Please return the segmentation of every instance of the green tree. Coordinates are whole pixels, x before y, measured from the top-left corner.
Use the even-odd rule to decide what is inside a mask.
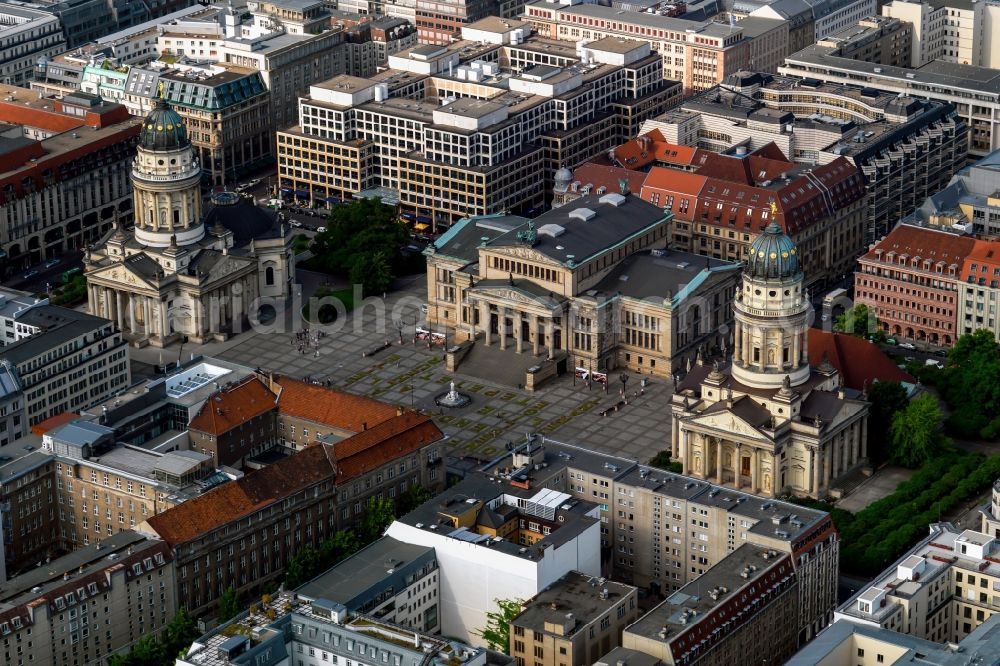
[[[374,199],[364,199],[352,202],[348,205],[335,207],[330,215],[326,230],[315,237],[311,250],[316,256],[315,265],[318,269],[337,274],[346,275],[350,273],[358,257],[391,252],[392,258],[385,257],[389,263],[400,260],[400,253],[396,250],[406,244],[409,236],[406,227],[397,220],[394,209]]]
[[[834,330],[840,332],[860,337],[866,337],[874,333],[879,330],[875,313],[864,304],[860,304],[848,309],[842,314],[836,317],[834,324]]]
[[[405,515],[422,504],[432,499],[433,495],[427,488],[418,483],[414,483],[409,486],[406,491],[399,496],[397,503],[397,515]]]
[[[109,666],[157,666],[168,661],[173,664],[173,659],[165,656],[162,645],[156,640],[156,636],[152,634],[147,634],[134,644],[128,653],[112,655],[108,661]]]
[[[330,567],[353,554],[361,548],[361,544],[356,534],[351,530],[342,530],[337,532],[331,537],[322,542],[319,550],[321,571]]]
[[[944,453],[951,447],[941,431],[941,412],[936,400],[930,395],[925,393],[915,399],[903,410],[896,413],[893,417],[890,429],[890,440],[892,448],[892,459],[899,464],[909,467],[916,467]]]
[[[876,466],[890,458],[889,431],[894,415],[905,409],[909,403],[906,389],[898,382],[879,381],[873,384],[868,393],[868,399],[871,403],[868,424],[868,458]]]
[[[495,599],[498,610],[487,612],[487,625],[475,633],[484,638],[489,648],[509,655],[510,649],[510,623],[521,613],[523,600]]]
[[[683,465],[679,462],[672,462],[670,459],[670,452],[665,450],[658,453],[649,461],[649,465],[668,471],[676,473],[682,473],[683,469]]]
[[[359,530],[359,537],[362,543],[369,544],[381,537],[385,531],[395,518],[395,509],[393,501],[387,498],[379,497],[371,497],[366,505]]]
[[[166,627],[163,634],[162,643],[164,657],[172,662],[178,656],[182,650],[186,649],[200,634],[197,625],[186,609],[182,608],[175,613],[172,620]]]
[[[293,589],[312,579],[317,574],[320,564],[320,559],[319,552],[312,545],[307,545],[297,551],[290,560],[286,569],[286,577],[285,581],[288,588]]]
[[[242,609],[239,602],[238,596],[234,587],[229,587],[223,593],[219,599],[217,618],[220,623],[226,622],[240,613]]]
[[[989,330],[981,329],[973,333],[960,336],[948,355],[948,365],[936,378],[936,388],[951,410],[947,423],[948,429],[958,436],[970,438],[982,437],[992,439],[1000,433],[1000,357],[993,334]]]
[[[387,292],[392,283],[393,272],[385,252],[381,251],[359,253],[351,260],[349,275],[352,284],[361,284],[364,295],[381,294]]]

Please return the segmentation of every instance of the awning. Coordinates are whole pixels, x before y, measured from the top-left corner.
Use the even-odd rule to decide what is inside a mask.
[[[403,212],[399,215],[404,219],[411,220],[411,221],[415,219],[415,215],[412,213],[407,212]]]
[[[311,196],[309,192],[304,190],[295,190],[295,193],[296,197],[303,198],[310,198],[310,195]]]
[[[416,217],[416,221],[422,223],[427,224],[431,224],[432,222],[432,218],[428,216],[418,215]]]
[[[292,189],[288,187],[281,187],[280,190],[281,192],[290,194],[291,192],[292,194]]]
[[[324,200],[328,203],[341,203],[341,199],[340,199],[336,197],[326,197]]]
[[[422,231],[427,229],[431,226],[430,225],[425,223],[416,223],[412,226],[415,230]]]

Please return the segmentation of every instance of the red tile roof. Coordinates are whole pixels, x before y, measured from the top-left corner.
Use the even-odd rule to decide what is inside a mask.
[[[654,163],[660,163],[692,168],[697,167],[713,153],[698,148],[668,143],[660,131],[655,129],[645,134],[631,140],[609,151],[608,156],[610,164],[632,170],[640,170]]]
[[[242,478],[221,486],[148,519],[146,524],[173,547],[196,538],[322,481],[327,480],[343,483],[411,453],[442,438],[443,434],[429,417],[413,412],[405,412],[333,445],[315,443],[272,465],[251,472]]]
[[[862,260],[881,263],[890,261],[887,257],[888,253],[895,253],[895,260],[890,263],[897,263],[901,255],[905,255],[909,258],[931,259],[932,266],[943,261],[946,266],[954,264],[961,268],[965,260],[975,248],[975,240],[970,237],[929,228],[903,224],[899,224],[884,238],[863,256]]]
[[[401,415],[333,445],[338,466],[338,482],[357,477],[381,466],[395,459],[404,457],[430,444],[443,438],[443,433],[429,417],[413,412],[406,412]]]
[[[352,432],[359,432],[396,416],[398,412],[397,407],[372,399],[358,396],[285,377],[274,376],[271,388],[278,396],[279,412]]]
[[[32,434],[40,436],[62,425],[79,418],[79,414],[71,412],[64,412],[48,418],[32,426],[31,430]]]
[[[960,277],[963,281],[980,282],[985,285],[992,283],[1000,278],[1000,242],[993,240],[976,240],[972,250],[967,256],[961,269]]]
[[[336,471],[332,445],[321,444],[308,447],[274,464],[252,472],[241,478],[223,485],[149,518],[146,523],[162,539],[173,547],[196,538],[225,524],[243,517],[312,485],[335,477]]]
[[[841,375],[845,386],[858,390],[870,389],[875,380],[916,383],[915,379],[897,366],[894,362],[875,345],[862,338],[845,334],[827,332],[811,327],[808,331],[808,347],[810,365],[819,366],[825,352],[832,366],[837,368]]]
[[[235,386],[214,393],[202,406],[199,412],[190,423],[189,428],[195,430],[217,436],[239,426],[253,418],[276,408],[276,396],[256,377],[248,377]]]
[[[627,181],[631,194],[640,192],[647,173],[588,161],[577,168],[573,172],[573,179],[580,182],[584,186],[590,184],[594,192],[600,187],[605,187],[610,192],[619,192],[620,179]]]

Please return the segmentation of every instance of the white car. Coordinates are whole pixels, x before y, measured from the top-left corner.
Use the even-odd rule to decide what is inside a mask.
[[[325,226],[321,226],[316,229],[317,233],[323,233],[326,231],[326,227]]]
[[[302,223],[296,220],[290,220],[289,225],[293,228],[300,228],[303,226]]]
[[[898,347],[902,349],[911,350],[916,350],[916,346],[911,343],[903,342],[904,343],[899,343]]]

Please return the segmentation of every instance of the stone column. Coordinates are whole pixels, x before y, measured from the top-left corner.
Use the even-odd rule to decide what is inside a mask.
[[[484,342],[486,346],[490,346],[492,343],[491,316],[489,304],[485,302],[480,304],[480,311],[481,325],[484,331]]]
[[[123,306],[123,295],[121,291],[115,290],[116,304],[116,320],[119,331],[125,331],[125,314]]]
[[[672,458],[678,458],[679,431],[679,423],[677,419],[672,417],[671,420],[671,443],[670,454]]]
[[[168,331],[167,322],[167,306],[165,301],[161,298],[159,305],[159,331],[161,340],[164,340],[167,336]]]
[[[734,488],[739,490],[742,486],[741,474],[742,464],[742,444],[737,442],[734,457]]]
[[[852,455],[851,466],[857,465],[860,461],[861,439],[861,422],[856,422],[851,428],[851,436],[852,440],[851,445]]]
[[[760,347],[758,367],[759,371],[764,372],[766,366],[767,346],[767,340],[764,329],[762,327],[758,327],[756,331],[760,337]]]
[[[792,347],[790,357],[793,369],[801,364],[801,352],[800,347],[801,333],[796,331],[792,338]]]
[[[751,464],[750,468],[751,476],[751,480],[750,493],[756,493],[758,489],[758,476],[759,450],[755,447],[751,449]]]
[[[819,496],[819,493],[821,481],[821,469],[822,465],[821,458],[821,453],[818,444],[812,451],[813,464],[811,489],[814,495]]]
[[[546,322],[546,333],[548,345],[548,358],[550,359],[554,358],[554,353],[555,349],[554,345],[555,339],[554,322],[554,318],[550,316]]]
[[[687,475],[689,471],[688,468],[688,460],[690,452],[689,445],[689,434],[686,430],[681,433],[680,447],[681,445],[680,455],[682,467],[682,474]]]
[[[506,347],[507,332],[506,334],[507,322],[507,307],[501,307],[498,311],[498,325],[500,340],[500,349],[505,351]]]
[[[738,364],[743,358],[743,338],[742,325],[738,319],[735,323],[733,342],[733,361]]]
[[[135,299],[135,295],[131,294],[129,296],[129,303],[128,307],[129,313],[129,326],[130,330],[133,334],[136,333]]]
[[[717,469],[716,480],[717,484],[722,484],[723,480],[723,445],[721,439],[716,439],[716,465]]]
[[[823,485],[825,488],[829,488],[831,484],[832,474],[832,459],[835,452],[832,448],[833,444],[832,441],[828,443],[830,450],[826,451],[823,457]]]
[[[809,356],[808,353],[808,335],[806,330],[801,331],[802,340],[801,344],[802,352],[802,363],[808,363]]]
[[[867,416],[862,419],[859,435],[861,450],[861,459],[867,459],[867,444],[868,422],[868,418]]]
[[[516,353],[521,354],[523,351],[523,338],[522,334],[523,328],[523,314],[519,311],[514,311],[512,318],[512,328],[514,333]]]
[[[530,314],[530,323],[533,351],[533,355],[537,357],[540,353],[540,342],[538,328],[539,318],[537,314]]]
[[[218,332],[218,318],[217,305],[211,293],[206,295],[207,301],[208,316],[209,324],[208,331],[210,335]]]

